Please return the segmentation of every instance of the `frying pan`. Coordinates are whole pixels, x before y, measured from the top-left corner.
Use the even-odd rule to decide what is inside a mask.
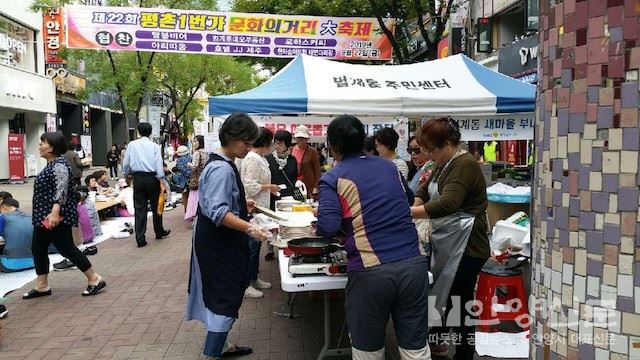
[[[288,241],[288,248],[295,254],[303,256],[319,256],[330,253],[343,248],[338,242],[337,240],[319,237],[302,237],[304,238],[299,238]]]

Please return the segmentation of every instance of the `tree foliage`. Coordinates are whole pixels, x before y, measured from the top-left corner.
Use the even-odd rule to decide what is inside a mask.
[[[257,85],[257,79],[254,71],[248,64],[236,61],[233,57],[220,56],[185,54],[159,53],[154,66],[157,81],[156,86],[164,92],[169,94],[171,102],[168,112],[174,111],[179,127],[180,137],[192,130],[194,121],[204,120],[203,116],[203,104],[197,102],[195,98],[198,92],[204,88],[209,95],[218,95],[238,92],[250,89]]]
[[[248,64],[242,63],[231,57],[209,55],[122,51],[65,49],[62,53],[71,66],[82,60],[88,80],[87,93],[101,91],[116,94],[117,102],[114,106],[120,109],[126,117],[132,115],[135,120],[139,120],[145,100],[153,91],[158,90],[169,94],[172,100],[170,111],[174,112],[182,134],[191,130],[193,121],[202,118],[203,104],[194,101],[196,93],[202,87],[210,94],[214,95],[245,90],[256,85],[254,71]],[[128,0],[109,0],[109,6],[125,6],[156,7],[161,5],[166,8],[200,10],[216,10],[216,0],[140,0],[136,2]],[[33,3],[32,9],[41,11],[62,6],[72,1],[66,0],[38,0]]]

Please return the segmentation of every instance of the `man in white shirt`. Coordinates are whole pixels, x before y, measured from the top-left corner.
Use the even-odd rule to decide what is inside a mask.
[[[152,131],[152,126],[148,123],[139,123],[137,127],[140,137],[139,139],[133,141],[128,144],[123,163],[123,172],[125,176],[131,175],[133,179],[134,199],[135,214],[134,216],[136,239],[139,248],[147,245],[145,237],[147,221],[147,209],[148,203],[150,203],[153,217],[153,225],[157,240],[161,239],[169,235],[170,231],[163,228],[162,219],[162,215],[157,212],[159,195],[163,188],[162,179],[164,178],[163,161],[159,145],[152,142],[149,138]]]

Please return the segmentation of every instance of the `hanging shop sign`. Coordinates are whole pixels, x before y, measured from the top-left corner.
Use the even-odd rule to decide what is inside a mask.
[[[476,26],[477,48],[477,52],[488,53],[493,52],[492,35],[492,24],[490,18],[478,18]]]
[[[46,131],[49,132],[53,132],[57,131],[57,114],[47,113],[46,116]]]
[[[9,167],[10,181],[22,181],[25,177],[25,164],[24,141],[24,134],[8,134],[8,153]]]
[[[91,127],[90,110],[88,105],[82,105],[82,116],[83,122],[82,120],[83,128],[83,134],[91,134]],[[83,146],[84,148],[84,143]]]
[[[57,76],[53,77],[57,92],[63,94],[67,94],[72,95],[76,97],[80,91],[85,90],[86,86],[86,78],[70,73],[65,73],[65,77]]]
[[[538,35],[519,40],[508,46],[501,48],[498,57],[498,70],[499,72],[527,82],[534,83],[537,81],[537,66],[538,44]]]
[[[65,7],[67,25],[67,44],[68,48],[190,53],[239,56],[292,58],[299,54],[306,54],[326,58],[364,60],[391,60],[392,48],[388,39],[381,30],[377,18],[354,18],[222,12],[122,7],[102,7],[69,5]],[[388,18],[384,23],[392,33],[395,27],[395,20]]]
[[[51,68],[56,69],[66,67],[66,61],[61,57],[60,52],[65,41],[65,35],[63,17],[63,8],[55,8],[43,13],[43,33],[45,53],[45,68],[47,69]]]

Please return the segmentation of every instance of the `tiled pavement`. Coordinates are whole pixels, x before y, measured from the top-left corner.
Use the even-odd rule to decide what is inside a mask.
[[[80,271],[53,272],[49,279],[54,294],[50,297],[26,301],[19,298],[21,294],[30,288],[32,283],[8,295],[5,303],[9,310],[9,316],[0,322],[0,359],[126,359],[130,358],[167,359],[198,359],[205,335],[201,323],[183,320],[190,254],[190,226],[181,219],[182,209],[176,209],[165,214],[165,225],[173,231],[169,238],[157,242],[150,236],[149,246],[138,250],[133,239],[111,239],[99,245],[99,254],[89,258],[108,283],[106,291],[97,297],[84,298],[80,294],[86,283]],[[279,288],[277,263],[264,261],[261,265],[261,277],[273,282],[274,289],[265,291],[265,299],[245,300],[239,318],[230,337],[232,341],[254,348],[255,354],[245,359],[313,359],[319,353],[322,342],[322,297],[303,294],[295,303],[300,316],[292,320],[274,315],[286,300],[286,295]],[[334,323],[336,339],[344,320],[342,302],[338,300],[333,302]]]

